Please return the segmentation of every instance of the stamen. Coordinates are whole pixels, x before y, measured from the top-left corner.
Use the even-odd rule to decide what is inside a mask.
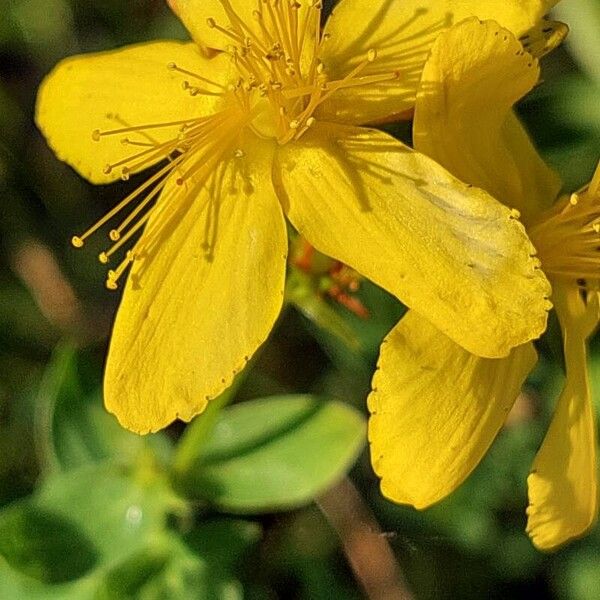
[[[266,50],[262,45],[254,33],[237,14],[232,7],[229,0],[219,0],[223,7],[231,23],[232,27],[237,28],[240,33],[240,37],[244,39],[244,32],[249,39],[255,44],[256,44],[260,53],[266,54]]]
[[[106,287],[110,290],[114,290],[118,289],[118,279],[122,276],[124,272],[131,263],[136,259],[136,255],[132,251],[128,251],[125,258],[119,265],[115,270],[109,270],[107,274]]]
[[[204,82],[208,84],[218,88],[225,91],[227,87],[219,83],[196,73],[180,67],[174,62],[170,62],[167,66],[169,70],[178,72],[189,76]]]
[[[107,264],[109,261],[111,256],[116,252],[136,233],[143,227],[150,217],[153,211],[151,210],[141,218],[140,218],[136,224],[112,246],[106,251],[100,253],[98,259],[103,264]]]
[[[116,229],[112,229],[109,233],[109,238],[115,242],[122,240],[122,234],[129,224],[133,222],[137,216],[141,213],[143,209],[151,203],[160,193],[168,180],[165,179],[154,188],[146,197],[122,222]]]
[[[154,129],[170,127],[185,124],[193,123],[196,120],[192,118],[190,119],[167,122],[141,125],[140,126],[126,127],[112,130],[102,131],[96,128],[92,133],[92,140],[99,142],[102,137],[124,133],[132,132],[136,132],[149,129]]]
[[[131,140],[128,138],[123,138],[120,142],[124,145],[128,145],[144,147],[156,147],[155,143],[146,142],[142,142]]]
[[[113,244],[97,257],[105,265],[144,227],[144,233],[115,269],[108,271],[106,286],[116,290],[118,280],[134,260],[141,260],[162,241],[166,223],[179,217],[179,211],[196,197],[202,188],[209,199],[206,215],[205,245],[209,259],[215,245],[219,205],[219,193],[226,171],[223,165],[230,160],[242,170],[244,153],[238,146],[240,129],[249,126],[261,137],[275,137],[280,145],[298,140],[317,122],[313,115],[319,106],[337,92],[348,88],[380,84],[400,77],[399,65],[406,71],[402,76],[413,77],[412,66],[418,62],[416,57],[405,54],[391,72],[383,67],[376,70],[369,66],[377,59],[377,51],[371,48],[362,61],[340,80],[330,80],[320,56],[329,35],[321,33],[322,0],[306,0],[309,4],[302,7],[298,0],[258,0],[252,15],[257,24],[247,23],[235,11],[230,0],[219,0],[229,23],[220,24],[213,18],[207,19],[207,26],[221,33],[230,45],[225,48],[238,72],[238,81],[225,85],[171,62],[166,65],[169,70],[182,76],[181,88],[192,96],[200,95],[221,97],[226,108],[209,116],[132,126],[114,115],[106,116],[122,125],[108,130],[94,129],[92,139],[98,142],[109,136],[120,135],[123,146],[140,147],[129,156],[107,164],[103,170],[107,175],[120,167],[122,179],[162,160],[169,162],[82,234],[73,236],[72,245],[82,248],[87,238],[135,202],[116,226],[112,225],[107,235]],[[150,137],[151,131],[175,128],[165,136]],[[599,217],[589,229],[597,235],[600,224]],[[382,48],[386,48],[387,40],[383,40]]]
[[[215,29],[242,46],[244,46],[244,40],[243,36],[235,32],[229,30],[217,24],[214,18],[208,18],[206,22],[208,27],[212,29]]]
[[[173,165],[169,164],[162,169],[125,198],[92,226],[83,233],[78,236],[73,236],[71,241],[73,246],[77,248],[83,247],[85,240],[110,220],[142,193],[172,169]]]
[[[211,96],[220,96],[223,94],[220,92],[215,92],[196,86],[192,86],[187,80],[182,82],[182,89],[189,92],[190,96],[194,97],[198,95]]]
[[[531,239],[538,250],[545,272],[558,277],[586,280],[590,282],[600,283],[600,166],[596,171],[589,185],[559,202],[543,216],[530,230]]]

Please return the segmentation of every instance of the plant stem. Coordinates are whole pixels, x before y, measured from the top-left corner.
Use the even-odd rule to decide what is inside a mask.
[[[338,535],[349,563],[358,581],[363,588],[369,600],[412,600],[413,596],[407,586],[396,559],[374,516],[351,481],[347,478],[318,499],[317,504],[332,527]]]

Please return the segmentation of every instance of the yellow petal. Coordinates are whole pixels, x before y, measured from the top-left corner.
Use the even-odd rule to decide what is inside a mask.
[[[509,211],[483,191],[466,186],[425,156],[415,152],[382,132],[343,126],[318,124],[298,142],[282,147],[276,156],[274,180],[290,221],[317,249],[353,267],[425,317],[456,342],[476,354],[489,357],[506,356],[512,347],[537,337],[545,328],[549,284],[531,256],[533,249],[522,226]]]
[[[415,148],[433,158],[462,180],[482,188],[504,203],[519,210],[525,223],[551,205],[560,189],[560,181],[538,154],[524,129],[512,112],[512,106],[535,85],[539,77],[539,67],[536,59],[524,52],[520,43],[510,32],[489,21],[483,23],[475,19],[469,19],[438,36],[424,69],[415,109],[414,134]]]
[[[363,71],[363,75],[398,71],[399,80],[375,87],[353,88],[336,94],[322,111],[325,116],[353,123],[363,123],[379,121],[412,108],[422,69],[434,41],[442,31],[468,17],[475,16],[481,19],[493,19],[519,36],[529,30],[557,0],[434,0],[426,2],[421,0],[342,0],[334,10],[325,28],[325,34],[329,37],[323,46],[322,57],[329,73],[341,78],[363,61],[371,48],[377,51],[377,59]]]
[[[272,190],[269,168],[272,152],[267,152],[264,145],[256,142],[245,147],[245,157],[229,159],[199,193],[182,188],[167,200],[176,207],[173,218],[163,223],[153,216],[144,235],[160,224],[160,237],[149,254],[134,262],[114,325],[105,374],[105,404],[126,428],[141,433],[158,430],[179,418],[187,421],[203,410],[207,402],[228,387],[235,375],[264,341],[279,313],[282,301],[287,249],[286,227],[280,206]]]
[[[197,44],[204,49],[224,49],[228,43],[232,43],[232,40],[227,41],[227,37],[217,29],[208,26],[207,19],[213,19],[221,27],[228,28],[231,23],[221,0],[167,0],[170,7],[183,23]],[[251,26],[255,23],[252,14],[257,8],[257,0],[227,0],[229,4],[237,16],[246,24]]]
[[[382,493],[394,502],[411,504],[420,509],[439,501],[458,487],[481,460],[500,429],[537,357],[531,343],[515,348],[505,359],[485,359],[477,357],[464,350],[411,310],[391,332],[384,341],[368,404],[370,409],[369,436],[373,468],[381,480]]]
[[[542,550],[552,550],[588,531],[597,520],[598,500],[596,451],[596,421],[592,406],[587,369],[586,339],[592,332],[598,321],[598,297],[595,293],[586,306],[576,286],[556,286],[553,296],[563,331],[563,339],[566,367],[566,382],[557,404],[552,422],[534,462],[528,480],[529,505],[527,530],[535,546]]]
[[[119,168],[108,174],[103,172],[106,165],[116,163],[145,149],[124,144],[122,140],[127,137],[133,141],[147,143],[150,139],[134,132],[103,137],[95,142],[92,135],[95,130],[106,131],[122,128],[191,119],[213,112],[221,100],[219,96],[192,95],[182,89],[183,81],[190,78],[167,68],[172,61],[180,67],[220,82],[227,78],[229,61],[224,57],[217,57],[211,61],[201,56],[195,44],[165,41],[128,47],[115,51],[71,57],[58,64],[42,83],[37,100],[36,121],[55,153],[93,183],[107,183],[120,177]],[[177,127],[150,129],[152,139],[158,143],[166,141],[177,135]]]
[[[229,30],[231,25],[238,25],[246,35],[249,31],[255,33],[261,32],[254,14],[262,6],[262,10],[266,12],[265,3],[255,0],[167,0],[170,7],[183,23],[196,43],[206,52],[210,54],[212,49],[224,49],[235,41],[218,29],[208,25],[208,20],[214,20],[216,25]],[[310,0],[302,0],[299,19],[302,24],[302,14],[310,5]]]

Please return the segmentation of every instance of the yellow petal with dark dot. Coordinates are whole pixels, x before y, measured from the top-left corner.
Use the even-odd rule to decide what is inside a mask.
[[[395,502],[410,504],[421,509],[437,502],[456,489],[478,464],[499,431],[537,357],[532,344],[526,344],[513,350],[508,357],[500,359],[484,359],[467,352],[411,310],[385,339],[368,402],[370,412],[369,437],[373,466],[381,481],[382,494]]]
[[[107,409],[115,414],[124,427],[140,433],[158,430],[179,418],[187,421],[203,410],[207,402],[229,386],[234,376],[266,339],[281,308],[286,264],[287,243],[286,228],[281,208],[272,190],[269,169],[271,155],[264,143],[248,142],[244,147],[245,156],[234,156],[220,165],[200,191],[173,184],[163,195],[136,249],[145,248],[140,258],[134,261],[114,325],[105,374],[105,401]]]
[[[159,144],[173,137],[173,127],[147,127],[142,134],[134,131],[94,138],[94,133],[194,119],[214,112],[222,101],[220,96],[202,95],[193,96],[181,87],[187,77],[169,68],[170,62],[223,84],[230,72],[229,61],[223,56],[211,61],[203,57],[195,44],[165,41],[127,47],[119,50],[71,57],[58,64],[42,83],[37,100],[36,122],[57,156],[72,166],[81,175],[93,183],[106,183],[119,179],[120,171],[117,167],[106,174],[106,166],[117,163],[145,149],[136,144]],[[211,92],[223,91],[213,86]],[[123,143],[128,138],[133,144]]]
[[[430,159],[410,149],[386,134],[372,130],[342,126],[317,124],[300,141],[280,148],[275,157],[274,180],[290,221],[318,250],[347,264],[389,291],[430,321],[457,343],[479,356],[505,357],[511,348],[538,337],[545,329],[548,307],[549,284],[531,256],[534,250],[521,224],[511,216],[511,212],[483,191],[465,185]]]

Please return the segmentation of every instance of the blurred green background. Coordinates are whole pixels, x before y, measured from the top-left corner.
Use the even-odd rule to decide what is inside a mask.
[[[425,513],[395,506],[381,498],[364,446],[365,400],[380,341],[402,313],[401,305],[365,281],[355,296],[370,314],[360,317],[327,296],[328,263],[312,274],[292,267],[287,306],[271,338],[231,391],[190,428],[177,423],[165,432],[144,438],[124,432],[102,408],[100,387],[103,359],[118,296],[104,289],[105,270],[93,251],[75,252],[68,241],[120,199],[137,181],[93,188],[53,156],[32,122],[36,90],[43,76],[64,56],[159,38],[187,38],[186,33],[161,0],[0,0],[0,583],[0,599],[59,598],[257,598],[362,598],[366,585],[373,597],[401,598],[402,578],[390,560],[391,547],[414,598],[555,598],[579,600],[600,599],[600,530],[550,556],[536,552],[525,535],[526,474],[547,426],[562,377],[560,337],[553,327],[540,348],[542,359],[487,458],[454,496]],[[544,81],[519,107],[544,156],[560,173],[569,192],[589,180],[600,151],[600,0],[565,0],[554,14],[572,27],[568,43],[544,60]],[[600,343],[592,341],[591,372],[595,402],[600,410]],[[409,127],[402,125],[392,131],[406,139]]]

